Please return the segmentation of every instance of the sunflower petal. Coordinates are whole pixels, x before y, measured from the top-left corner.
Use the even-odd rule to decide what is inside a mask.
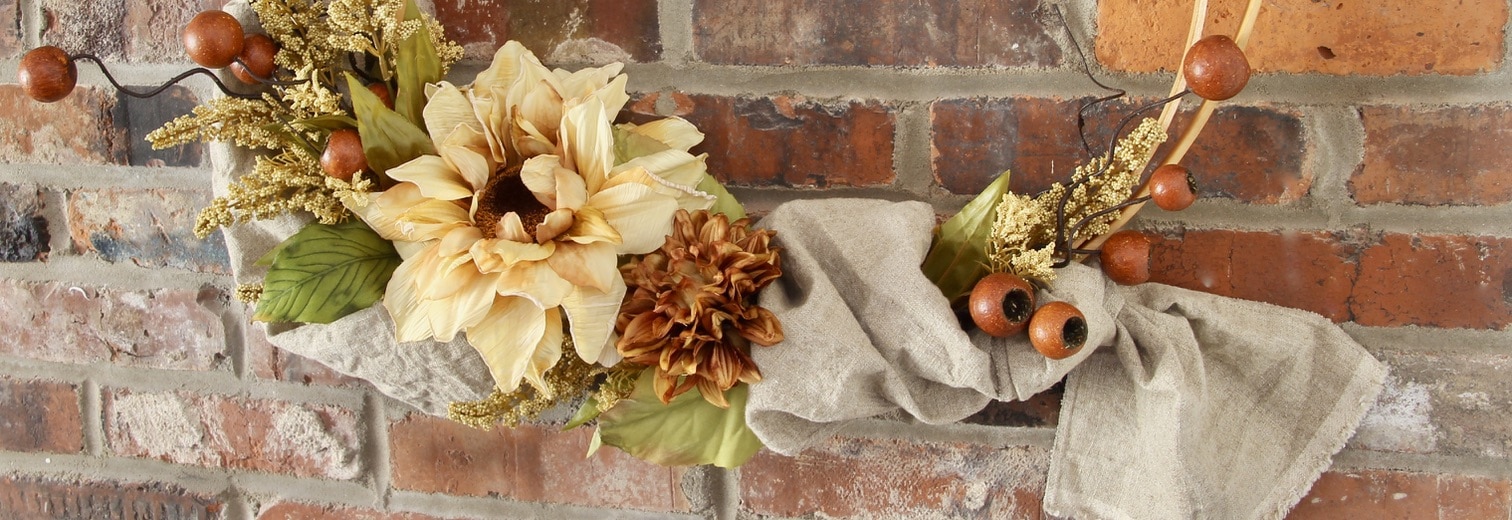
[[[584,179],[587,192],[591,194],[598,192],[606,180],[613,163],[613,136],[610,123],[605,114],[605,107],[597,100],[591,100],[573,107],[564,116],[561,140],[564,150],[564,164],[575,169]]]
[[[673,213],[679,208],[676,199],[656,193],[649,187],[639,184],[624,184],[597,193],[589,198],[589,205],[601,209],[605,218],[621,236],[622,242],[617,250],[618,254],[644,254],[660,247],[671,230]]]
[[[608,292],[610,288],[609,284],[617,281],[622,284],[622,280],[616,280],[617,266],[617,257],[614,244],[602,242],[588,244],[581,244],[566,242],[558,245],[557,250],[547,261],[553,270],[563,278],[578,286],[591,287],[601,292]]]
[[[553,395],[544,379],[545,373],[557,364],[561,358],[564,334],[560,309],[550,308],[545,311],[545,333],[531,357],[530,364],[523,378],[545,396]]]
[[[452,133],[460,127],[468,127],[479,133],[483,128],[476,116],[471,102],[457,87],[448,82],[442,81],[431,93],[422,113],[428,134],[435,143],[447,142]]]
[[[542,222],[537,226],[536,233],[536,241],[540,243],[551,241],[571,228],[574,222],[573,210],[562,208],[549,213],[544,217]]]
[[[521,379],[529,369],[531,361],[546,334],[546,312],[526,298],[505,297],[496,299],[483,319],[477,324],[467,329],[466,333],[468,342],[477,350],[489,368],[498,389],[503,392],[511,392],[518,388]]]
[[[607,220],[602,212],[590,206],[585,206],[576,212],[574,226],[568,232],[568,237],[573,243],[586,244],[598,242],[606,242],[617,244],[622,243],[622,237]]]
[[[411,183],[401,183],[381,193],[368,195],[367,204],[351,204],[347,206],[381,236],[387,240],[418,242],[440,238],[452,228],[468,225],[470,221],[465,211],[450,202],[440,201],[424,197],[417,186]]]
[[[495,285],[496,292],[501,296],[518,296],[530,299],[543,308],[557,307],[574,290],[574,285],[559,275],[545,262],[521,262],[502,272]]]
[[[630,131],[637,134],[652,138],[674,149],[685,151],[702,142],[705,135],[691,123],[679,117],[669,117],[636,126]]]
[[[420,263],[412,260],[403,262],[394,272],[386,289],[383,305],[394,321],[396,340],[402,342],[420,341],[431,338],[433,334],[428,317],[427,301],[420,299],[415,278],[415,270]],[[416,258],[424,258],[430,251],[423,251]]]
[[[649,172],[647,168],[637,165],[621,170],[619,166],[604,187],[606,190],[623,184],[640,184],[649,187],[658,194],[674,198],[677,202],[679,208],[690,212],[710,208],[717,199],[714,195],[698,190],[692,185],[686,185],[670,182],[659,175]],[[700,160],[695,172],[700,178],[705,174]]]
[[[446,299],[432,302],[429,309],[429,318],[436,341],[450,342],[459,331],[477,324],[487,313],[496,297],[493,280],[499,275],[479,273],[469,265],[455,270],[462,273],[454,277],[467,279]]]
[[[387,173],[389,177],[397,181],[410,182],[418,186],[422,195],[429,198],[444,200],[455,200],[473,196],[473,191],[469,183],[442,157],[431,155],[423,155],[399,166],[389,169]]]
[[[615,270],[607,292],[588,287],[578,286],[563,301],[561,306],[570,320],[572,337],[577,352],[581,359],[589,363],[597,362],[613,329],[626,288],[618,270]]]

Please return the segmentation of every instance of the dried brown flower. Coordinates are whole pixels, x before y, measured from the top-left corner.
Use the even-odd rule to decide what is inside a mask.
[[[747,218],[730,223],[726,215],[678,210],[671,234],[661,248],[620,268],[630,289],[615,326],[620,336],[616,347],[628,362],[649,366],[656,370],[655,389],[664,403],[696,386],[706,401],[721,407],[729,407],[723,393],[738,382],[757,382],[762,376],[749,354],[750,343],[769,347],[783,340],[781,325],[771,312],[754,304],[755,293],[781,276],[780,249],[769,246],[774,232],[767,230],[750,230]]]

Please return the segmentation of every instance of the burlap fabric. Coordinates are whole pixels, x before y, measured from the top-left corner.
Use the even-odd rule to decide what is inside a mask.
[[[776,243],[783,248],[785,276],[761,293],[761,303],[781,318],[787,340],[753,352],[766,380],[751,387],[748,424],[771,449],[791,455],[833,433],[849,420],[900,412],[925,423],[953,423],[981,409],[991,399],[1025,399],[1069,375],[1043,504],[1054,515],[1078,518],[1279,518],[1301,498],[1355,429],[1381,387],[1386,368],[1335,325],[1312,313],[1154,284],[1126,287],[1110,283],[1096,269],[1075,265],[1060,271],[1051,291],[1040,293],[1040,301],[1067,300],[1084,311],[1091,331],[1087,348],[1069,359],[1054,362],[1036,354],[1025,338],[997,339],[961,330],[945,299],[918,270],[932,238],[933,209],[924,203],[834,199],[790,202],[775,209],[760,225],[778,231]]]

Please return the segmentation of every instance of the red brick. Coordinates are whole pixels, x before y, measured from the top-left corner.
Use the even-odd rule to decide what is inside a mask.
[[[469,59],[491,59],[497,49],[509,40],[518,40],[547,62],[602,63],[614,61],[633,61],[646,62],[660,60],[661,47],[656,0],[576,0],[549,2],[526,0],[475,0],[459,2],[436,2],[436,17],[446,28],[447,36],[462,45]]]
[[[932,136],[932,165],[936,181],[952,193],[977,194],[1004,170],[1011,170],[1013,191],[1032,195],[1069,178],[1075,167],[1086,163],[1088,156],[1076,127],[1077,109],[1094,98],[1012,98],[1004,99],[958,99],[938,101],[931,106]],[[1224,106],[1216,112],[1183,162],[1195,176],[1201,197],[1232,199],[1250,203],[1271,204],[1299,199],[1311,187],[1311,174],[1304,171],[1305,146],[1300,116],[1285,110],[1250,106]],[[1118,122],[1133,110],[1133,103],[1111,102],[1089,110],[1085,115],[1087,140],[1094,153],[1105,151]],[[1170,134],[1173,142],[1184,127],[1185,117],[1179,117]]]
[[[1512,512],[1512,484],[1505,480],[1475,477],[1401,472],[1382,470],[1365,470],[1353,472],[1327,472],[1315,483],[1310,493],[1297,504],[1288,517],[1293,520],[1352,518],[1391,519],[1426,519],[1505,518]]]
[[[1347,321],[1350,317],[1352,289],[1357,275],[1356,255],[1359,249],[1351,243],[1352,237],[1322,231],[1281,233],[1220,230],[1177,230],[1165,233],[1154,242],[1151,258],[1151,281],[1227,296],[1270,303],[1319,313],[1335,321]]]
[[[224,518],[225,503],[215,496],[191,493],[171,484],[104,481],[78,481],[61,482],[56,480],[19,476],[0,477],[0,511],[6,511],[7,517],[40,520],[106,519],[127,518],[135,520],[192,520]]]
[[[161,267],[211,273],[230,273],[229,260],[223,239],[218,232],[202,240],[192,233],[199,210],[208,205],[212,197],[208,190],[144,189],[109,188],[76,190],[68,194],[69,227],[75,252],[79,254],[95,253],[106,261],[114,263],[126,262],[145,267]]]
[[[1063,383],[1058,383],[1050,388],[1024,401],[992,401],[980,411],[961,421],[968,423],[1010,427],[1053,428],[1057,426],[1064,390]]]
[[[778,1],[746,0],[697,0],[693,9],[694,45],[697,56],[710,63],[741,65],[840,65],[922,67],[1051,67],[1060,64],[1061,52],[1051,36],[1060,26],[1039,23],[1039,3],[1032,0],[987,1],[983,0],[900,2],[876,2],[864,0]]]
[[[1512,164],[1506,160],[1506,150],[1512,147],[1512,110],[1503,105],[1478,105],[1443,108],[1429,107],[1375,106],[1360,110],[1366,136],[1364,161],[1351,178],[1349,186],[1354,199],[1362,204],[1391,203],[1425,205],[1496,205],[1512,201]]]
[[[442,517],[437,517],[415,513],[403,512],[387,512],[364,508],[325,506],[292,502],[282,502],[262,510],[257,516],[257,520],[441,520]]]
[[[844,186],[879,186],[892,184],[896,177],[893,168],[893,143],[896,120],[891,107],[875,101],[819,101],[797,96],[756,97],[731,97],[658,93],[645,96],[630,107],[629,119],[636,121],[656,115],[654,108],[662,95],[669,95],[676,110],[673,114],[687,119],[706,134],[703,143],[693,148],[692,153],[708,153],[708,170],[726,184],[749,186],[775,186],[817,188]]]
[[[1360,275],[1351,297],[1350,308],[1357,323],[1372,326],[1392,326],[1413,325],[1450,328],[1505,329],[1512,324],[1512,239],[1488,237],[1388,234],[1378,243],[1364,250],[1360,258]]]
[[[680,487],[682,470],[655,466],[607,446],[591,457],[586,457],[591,431],[587,427],[561,433],[556,426],[525,425],[515,429],[501,428],[486,432],[436,417],[413,414],[390,425],[391,476],[394,488],[423,492],[470,496],[497,496],[520,501],[561,503],[586,506],[666,512],[690,510],[690,506]]]
[[[26,96],[18,85],[0,85],[0,113],[8,114],[0,123],[0,163],[85,164],[127,164],[129,148],[125,130],[115,125],[121,114],[114,95],[100,88],[78,87],[70,96],[59,102],[48,104],[39,103]]]
[[[23,48],[22,36],[19,30],[21,15],[16,0],[0,0],[0,20],[4,20],[8,23],[0,24],[0,59],[7,59],[20,55]]]
[[[1012,446],[1008,447],[957,443],[917,443],[908,441],[835,438],[791,458],[763,450],[740,470],[740,492],[743,509],[762,515],[839,517],[1040,518],[1045,477],[1049,464],[1049,451],[1036,447]]]
[[[1508,4],[1499,0],[1469,0],[1446,10],[1442,5],[1404,0],[1361,2],[1297,0],[1275,0],[1263,4],[1248,55],[1251,63],[1259,72],[1315,72],[1344,75],[1450,74],[1465,75],[1500,68],[1503,51],[1503,31],[1508,19]],[[1154,0],[1111,0],[1098,2],[1098,33],[1095,45],[1097,59],[1110,68],[1134,72],[1172,70],[1179,65],[1191,10],[1190,2],[1165,2]],[[1244,0],[1213,0],[1209,5],[1206,34],[1234,34],[1242,17]]]
[[[77,453],[83,450],[82,422],[76,386],[70,384],[44,381],[17,381],[0,378],[0,450],[9,451],[35,452]]]
[[[260,379],[322,386],[345,387],[366,387],[370,386],[365,380],[347,376],[311,359],[300,356],[274,346],[267,338],[261,325],[249,322],[245,326],[243,335],[245,348],[246,364],[249,370]]]
[[[360,427],[356,411],[328,405],[174,392],[152,393],[116,389],[107,391],[103,406],[106,451],[116,456],[152,458],[174,463],[350,481],[361,476],[363,469],[360,454]]]
[[[199,303],[201,298],[218,298],[219,294],[212,289],[205,292],[177,290],[125,291],[58,283],[30,283],[0,279],[0,353],[60,363],[86,363],[107,362],[123,366],[186,370],[212,370],[222,367],[226,357],[225,331],[219,316]]]
[[[47,222],[40,212],[45,206],[41,191],[36,186],[0,183],[0,262],[27,262],[47,259],[50,251],[50,235],[47,228]]]

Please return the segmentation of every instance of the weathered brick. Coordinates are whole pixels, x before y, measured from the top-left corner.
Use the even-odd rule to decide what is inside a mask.
[[[656,466],[607,447],[586,458],[591,432],[587,427],[561,433],[556,426],[524,425],[515,429],[501,428],[486,432],[430,416],[412,414],[390,425],[391,478],[394,488],[423,492],[470,496],[498,496],[521,501],[557,503],[666,512],[690,510],[690,506],[680,487],[681,470]]]
[[[1505,329],[1512,324],[1512,239],[1491,237],[1387,234],[1377,243],[1364,250],[1360,257],[1360,274],[1349,302],[1355,321],[1363,325],[1380,326],[1414,325],[1450,328]]]
[[[204,239],[196,237],[193,231],[198,210],[208,204],[212,198],[207,190],[147,189],[108,188],[75,190],[68,195],[69,226],[75,251],[80,254],[95,253],[108,262],[127,262],[146,267],[163,267],[213,273],[229,273],[229,260],[222,236],[219,231]]]
[[[123,291],[59,283],[30,283],[0,279],[0,353],[62,363],[81,363],[108,362],[124,366],[188,370],[211,370],[222,366],[226,357],[225,331],[219,316],[199,303],[200,298],[217,298],[219,293],[176,290]]]
[[[762,515],[839,517],[1039,518],[1049,456],[1048,450],[1036,447],[945,443],[917,443],[908,441],[835,438],[791,458],[763,451],[741,468],[740,492],[743,509]]]
[[[1445,10],[1441,5],[1403,0],[1356,2],[1300,0],[1279,0],[1263,4],[1248,54],[1252,66],[1262,72],[1312,72],[1367,75],[1471,74],[1499,68],[1503,54],[1503,29],[1508,19],[1508,4],[1499,0],[1470,0]],[[1176,69],[1184,52],[1183,43],[1191,12],[1191,3],[1148,0],[1111,0],[1098,2],[1098,33],[1094,47],[1098,61],[1111,68],[1134,72]],[[1233,35],[1242,19],[1244,0],[1215,0],[1209,3],[1207,33]]]
[[[143,99],[118,94],[118,102],[124,109],[123,126],[127,129],[129,146],[129,163],[134,166],[161,166],[190,167],[200,165],[204,147],[199,141],[156,151],[146,136],[166,123],[180,116],[190,113],[199,101],[192,91],[182,86],[173,86],[155,97]],[[157,87],[131,87],[139,91],[146,91]]]
[[[0,59],[8,59],[19,55],[23,47],[22,36],[19,30],[21,15],[16,0],[0,0],[0,19],[7,22],[0,25]]]
[[[248,322],[245,326],[243,336],[247,369],[259,378],[269,380],[324,386],[366,387],[370,386],[365,380],[347,376],[311,359],[300,356],[274,346],[268,339],[261,325]]]
[[[0,511],[6,512],[7,517],[40,520],[108,519],[127,518],[138,520],[204,520],[224,518],[225,504],[221,499],[213,496],[191,493],[171,484],[104,481],[62,481],[22,476],[8,476],[0,479]]]
[[[114,95],[100,88],[79,87],[68,97],[56,103],[39,103],[26,96],[18,85],[0,85],[0,112],[8,115],[0,121],[0,163],[87,164],[127,164],[129,147],[125,129],[116,125],[122,114]]]
[[[181,36],[183,29],[192,18],[203,10],[218,9],[224,6],[227,0],[132,0],[127,2],[124,11],[115,13],[119,18],[119,30],[123,36],[123,50],[128,60],[144,62],[185,62],[190,61],[184,49]]]
[[[674,113],[695,124],[706,136],[703,143],[693,148],[693,153],[708,153],[708,170],[726,184],[750,186],[824,187],[847,186],[878,186],[891,184],[896,177],[893,168],[893,143],[896,120],[890,106],[874,101],[819,101],[797,96],[756,97],[747,96],[731,97],[656,93],[645,96],[630,107],[629,120],[641,120],[657,114],[652,110],[666,95]]]
[[[82,422],[76,386],[66,383],[42,381],[21,381],[0,379],[0,451],[79,453],[82,449],[83,437]]]
[[[1032,0],[885,2],[858,0],[828,0],[803,2],[747,0],[697,0],[693,9],[694,45],[697,56],[710,63],[744,65],[835,65],[924,67],[1051,67],[1060,64],[1061,52],[1050,35],[1060,25],[1040,23],[1040,3]]]
[[[1328,472],[1323,474],[1306,497],[1302,498],[1287,518],[1293,520],[1351,518],[1400,518],[1427,519],[1506,518],[1512,510],[1512,483],[1505,480],[1454,475],[1444,475],[1377,470],[1364,470],[1349,472]]]
[[[1153,244],[1151,258],[1151,281],[1220,295],[1264,302],[1316,312],[1335,321],[1347,321],[1350,317],[1350,300],[1358,269],[1354,258],[1358,250],[1349,235],[1322,231],[1277,233],[1222,230],[1177,230],[1165,231]]]
[[[261,520],[442,520],[438,517],[408,512],[387,512],[364,508],[329,506],[292,502],[282,502],[261,510],[256,519]]]
[[[57,46],[71,53],[89,53],[112,61],[124,58],[125,39],[122,28],[122,15],[128,3],[124,0],[102,0],[95,2],[74,2],[67,0],[42,0],[41,5],[44,22],[41,37],[44,44]]]
[[[1382,347],[1367,345],[1378,359],[1390,366],[1391,374],[1383,391],[1350,442],[1351,447],[1365,450],[1421,454],[1434,454],[1501,459],[1512,458],[1512,422],[1493,419],[1512,415],[1512,381],[1505,376],[1512,367],[1512,353],[1488,354],[1470,354],[1451,349],[1428,348],[1424,346]]]
[[[1016,193],[1035,194],[1055,183],[1066,181],[1076,166],[1087,163],[1088,155],[1076,126],[1078,108],[1094,98],[1011,98],[1003,99],[957,99],[938,101],[931,106],[932,136],[932,166],[937,183],[956,194],[977,194],[1004,170],[1012,171],[1011,187]],[[1268,204],[1293,201],[1305,194],[1311,186],[1311,174],[1303,170],[1305,149],[1300,117],[1281,109],[1247,106],[1224,106],[1216,112],[1183,162],[1195,175],[1201,197],[1235,199],[1243,202]],[[1085,112],[1087,143],[1096,154],[1106,150],[1118,122],[1134,110],[1133,103],[1110,101]],[[1187,110],[1172,127],[1172,142],[1184,130]]]
[[[1352,195],[1359,204],[1392,203],[1426,205],[1495,205],[1512,201],[1512,164],[1506,160],[1505,150],[1512,147],[1512,110],[1503,105],[1476,105],[1440,108],[1435,107],[1371,106],[1360,110],[1366,136],[1364,160],[1348,182]]]
[[[962,421],[967,423],[1013,427],[1044,427],[1053,428],[1057,426],[1064,390],[1064,383],[1058,383],[1050,388],[1023,401],[992,401],[983,409]]]
[[[511,39],[520,41],[545,61],[556,63],[604,63],[616,61],[650,62],[660,59],[662,50],[656,0],[575,0],[551,2],[532,0],[475,0],[463,2],[436,2],[436,17],[446,28],[447,36],[462,45],[470,59],[490,59],[498,48]]]
[[[0,262],[27,262],[47,259],[50,248],[49,243],[50,235],[47,229],[47,222],[40,212],[44,206],[40,191],[36,186],[0,183]]]
[[[106,450],[117,456],[152,458],[175,463],[351,481],[362,474],[359,419],[357,412],[335,406],[262,399],[171,392],[153,393],[115,389],[106,391],[103,407]]]

